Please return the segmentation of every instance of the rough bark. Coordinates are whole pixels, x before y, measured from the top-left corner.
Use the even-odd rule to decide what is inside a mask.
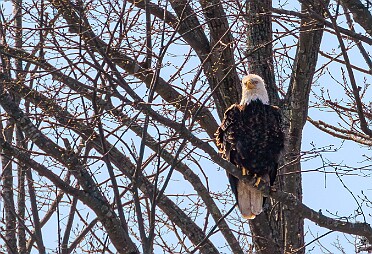
[[[223,8],[221,1],[217,0],[208,1],[200,0],[200,3],[203,8],[203,13],[208,25],[210,32],[211,54],[210,52],[211,64],[210,69],[206,68],[204,71],[209,79],[209,84],[213,93],[219,117],[222,119],[225,110],[240,99],[241,91],[241,83],[236,71],[234,56],[234,47],[233,38],[230,30],[231,28],[226,17],[226,14]]]
[[[275,105],[279,105],[279,97],[275,81],[273,59],[272,36],[271,8],[272,4],[272,0],[265,0],[263,1],[256,0],[252,1],[247,1],[246,14],[245,18],[247,23],[247,55],[249,72],[263,77],[266,83],[270,101],[271,104]]]
[[[372,36],[372,15],[370,11],[372,8],[372,3],[369,1],[364,1],[367,3],[363,4],[361,1],[357,0],[341,0],[341,1],[346,8],[351,12],[355,21],[364,28],[367,33]]]
[[[25,221],[26,201],[25,179],[25,175],[27,168],[25,168],[22,164],[18,164],[17,166],[18,176],[18,184],[17,207],[17,211],[18,211],[17,215],[20,221]],[[26,245],[27,241],[25,225],[23,223],[19,223],[17,232],[18,242],[19,252],[22,253],[26,253],[27,249]],[[17,145],[26,149],[22,141],[22,137],[21,137],[19,128],[17,127],[17,131],[16,135],[17,139]]]
[[[25,178],[26,168],[21,164],[17,164],[18,178],[18,183],[17,187],[18,191],[17,200],[17,206],[18,228],[17,232],[18,240],[18,249],[20,253],[26,253],[26,232],[24,223],[26,206]],[[13,0],[14,6],[13,12],[14,14],[15,34],[14,38],[15,40],[15,48],[22,48],[23,44],[22,5],[22,0]],[[15,68],[16,66],[15,75],[20,82],[23,76],[23,62],[20,58],[15,61]],[[18,145],[22,146],[26,149],[25,145],[20,138],[20,130],[16,125],[16,138]]]
[[[9,253],[18,253],[16,233],[17,223],[17,217],[14,198],[13,167],[12,159],[4,154],[1,154],[1,164],[2,168],[1,175],[2,190],[1,191],[2,199],[4,204],[5,220],[4,240],[6,245],[6,248]],[[14,121],[8,119],[8,115],[1,116],[0,125],[2,138],[10,141],[13,139]],[[22,22],[20,24],[21,14],[21,1],[15,1],[15,6],[13,10],[14,16],[14,23],[16,36],[20,36]],[[4,72],[3,79],[10,80],[12,77],[10,60],[0,54],[1,60],[1,64],[0,68]],[[18,74],[20,70],[21,61],[17,58],[16,63],[16,73]],[[6,43],[5,33],[0,33],[1,44]],[[22,45],[21,39],[15,37],[15,43],[18,47]]]
[[[5,216],[5,225],[6,225],[4,234],[6,243],[7,251],[10,253],[18,253],[17,245],[16,230],[16,220],[17,222],[16,213],[14,200],[13,183],[13,170],[12,161],[9,157],[2,154],[1,157],[2,170],[1,174],[2,190],[2,197],[4,206]],[[14,127],[13,123],[7,120],[8,124],[4,127],[2,125],[2,134],[4,140],[12,140]]]

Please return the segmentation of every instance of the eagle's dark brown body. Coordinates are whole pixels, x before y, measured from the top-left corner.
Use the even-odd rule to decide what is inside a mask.
[[[270,186],[274,183],[277,172],[279,155],[284,145],[284,136],[281,125],[281,116],[278,108],[273,106],[263,104],[260,100],[255,100],[246,105],[240,105],[236,104],[232,106],[226,111],[221,126],[217,129],[216,136],[216,141],[219,151],[226,160],[228,160],[240,168],[245,168],[251,176],[255,174],[259,177],[270,182]],[[236,197],[238,202],[238,179],[228,173],[229,180],[232,190]]]

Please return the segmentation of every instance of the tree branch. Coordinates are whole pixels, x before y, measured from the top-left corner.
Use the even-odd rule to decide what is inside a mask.
[[[112,48],[108,45],[94,33],[91,27],[83,13],[79,13],[74,9],[73,5],[70,1],[56,0],[51,0],[52,5],[58,10],[70,26],[70,32],[81,35],[82,40],[89,46],[91,50],[105,56],[107,55],[111,61],[132,75],[144,82],[148,88],[151,86],[151,82],[155,74],[152,70],[142,68],[135,60],[122,53],[118,50]],[[156,87],[156,91],[165,101],[173,103],[177,102],[180,110],[186,107],[187,98],[182,95],[163,79],[159,77]],[[214,135],[208,131],[211,125],[218,126],[214,118],[207,108],[203,108],[197,118],[199,123],[203,129],[207,130],[208,134]],[[192,111],[198,109],[198,105],[190,101],[189,106]],[[79,14],[83,16],[84,17],[80,17]]]
[[[66,126],[73,126],[75,131],[88,140],[92,136],[98,136],[97,134],[93,134],[90,129],[79,121],[76,121],[74,117],[61,107],[55,103],[49,98],[40,93],[21,84],[16,84],[12,82],[7,82],[3,84],[9,89],[29,101],[43,109],[46,114],[56,117],[58,121]],[[155,113],[155,115],[151,115],[155,120],[159,120],[159,122],[178,131],[182,137],[187,139],[195,146],[199,148],[208,154],[212,160],[216,162],[220,166],[224,168],[228,167],[232,164],[221,158],[212,146],[207,142],[201,140],[193,135],[192,132],[180,124],[169,120],[163,120],[161,116]],[[108,112],[116,117],[122,123],[129,126],[136,134],[140,136],[142,132],[142,130],[140,126],[132,121],[129,117],[117,109],[110,103],[99,98],[98,97],[96,102]],[[83,87],[78,84],[75,87],[70,84],[75,82],[70,82],[65,84],[77,92],[82,92]],[[83,94],[87,98],[91,100],[93,95],[88,91],[84,91]],[[235,174],[240,174],[240,170],[236,169]],[[149,145],[158,143],[156,142],[149,142]],[[152,147],[155,148],[156,144]]]
[[[12,100],[10,96],[4,92],[3,80],[1,76],[0,93],[0,104],[15,121],[30,139],[41,149],[57,160],[71,171],[86,192],[87,199],[85,199],[85,203],[95,212],[107,231],[113,244],[119,253],[137,253],[136,247],[129,237],[128,233],[121,227],[121,223],[105,198],[100,192],[95,183],[78,158],[72,151],[67,151],[54,143],[40,131],[35,126],[30,120],[19,108]]]
[[[195,51],[201,60],[202,61],[210,51],[210,47],[209,42],[203,30],[201,25],[198,20],[196,14],[189,5],[187,1],[174,1],[169,1],[177,15],[177,17],[168,11],[163,9],[159,6],[153,3],[149,3],[149,10],[151,14],[167,23],[171,27],[174,29],[178,28],[178,32],[182,37]],[[128,0],[132,3],[138,8],[145,9],[144,1]]]
[[[95,149],[102,154],[105,154],[98,133],[96,133],[89,127],[84,125],[79,121],[78,121],[65,110],[55,104],[48,98],[24,86],[18,85],[17,93],[26,99],[39,106],[47,113],[57,118],[63,125],[68,126],[85,139],[91,141]],[[194,244],[198,244],[204,238],[204,234],[200,228],[180,209],[169,199],[166,196],[162,195],[159,202],[159,206],[169,217],[190,239]],[[115,147],[104,140],[106,148],[110,159],[118,169],[122,171],[128,178],[132,178],[134,170],[134,166],[127,157],[123,155]],[[153,196],[155,187],[141,174],[139,175],[140,189],[148,196]],[[210,241],[202,246],[203,253],[213,250],[212,254],[218,252]],[[196,179],[197,179],[191,170],[187,170],[184,177],[188,177],[191,183],[195,183]],[[221,224],[221,228],[225,226],[224,230],[231,243],[236,242],[228,232],[228,228],[227,224]],[[218,215],[218,209],[215,204],[210,210],[215,211],[215,215]],[[204,190],[204,198],[208,197],[209,193]],[[208,204],[213,205],[214,202],[208,200]],[[173,160],[173,156],[169,155],[169,160]],[[196,182],[202,186],[204,185],[199,182]],[[151,142],[151,138],[146,142]],[[201,191],[200,187],[196,190]],[[154,193],[158,193],[157,189]]]
[[[82,240],[83,242],[84,237],[89,233],[98,222],[98,218],[95,218],[85,227],[75,239],[68,248],[67,253],[72,253],[77,246]]]
[[[353,40],[356,44],[365,61],[369,68],[370,74],[372,73],[372,61],[368,53],[363,46],[363,44],[359,41],[354,38],[353,39]],[[349,29],[353,32],[355,32],[352,20],[349,13],[347,13],[346,6],[342,4],[342,5],[344,9],[345,15]]]
[[[315,223],[319,226],[325,228],[335,231],[366,237],[371,243],[372,240],[372,230],[371,226],[367,223],[363,223],[357,222],[354,223],[331,218],[326,216],[319,212],[317,212],[305,205],[292,194],[281,191],[275,188],[271,188],[267,185],[261,181],[257,188],[263,192],[265,196],[269,196],[278,201],[286,205],[288,209],[294,212],[299,213],[302,217],[307,219]],[[253,186],[257,180],[256,178],[248,175],[249,176],[239,176],[240,180],[245,181]]]
[[[35,231],[34,233],[37,246],[39,253],[43,254],[47,253],[46,252],[41,230],[42,228],[39,217],[39,213],[37,204],[37,200],[35,191],[33,181],[32,173],[30,168],[28,168],[26,172],[28,187],[30,199],[32,215],[34,222]]]
[[[53,103],[53,101],[40,93],[21,84],[8,83],[4,83],[8,89],[43,109],[46,114],[57,118],[62,124],[77,127],[74,131],[85,130],[89,128],[87,126],[83,126],[77,121],[75,121],[73,116],[67,113],[64,109]],[[153,111],[150,115],[167,126],[179,131],[180,135],[191,141],[192,144],[209,153],[212,157],[219,158],[222,162],[226,162],[221,159],[209,144],[197,138],[184,126],[173,121],[168,120],[154,112]],[[142,127],[134,122],[127,116],[117,109],[110,103],[96,97],[96,103],[102,107],[108,112],[116,117],[122,123],[129,126],[138,136],[142,136]],[[199,189],[201,188],[196,186],[203,186],[197,176],[185,165],[181,163],[177,166],[177,170],[180,170],[193,185],[207,204],[214,205],[208,210],[213,211],[218,211],[218,209],[209,195],[207,190]],[[157,143],[151,136],[147,134],[146,143],[149,147],[155,151],[157,151]],[[77,92],[82,92],[83,86],[78,84],[74,85],[77,81],[75,82],[68,82],[67,85]],[[227,229],[226,230],[222,230],[230,240],[229,242],[237,243],[229,232],[227,224],[226,225],[222,223],[221,226]],[[173,157],[165,149],[162,153],[162,157],[169,163],[171,162]],[[140,109],[145,109],[145,112],[152,111],[151,108],[144,104],[137,104]],[[87,91],[83,93],[91,101],[93,96],[91,92]],[[220,218],[221,214],[212,213],[212,215],[216,215],[216,221]],[[54,74],[64,77],[62,73],[56,72]],[[92,135],[91,133],[85,137]],[[197,178],[199,180],[195,182]],[[183,169],[187,171],[182,171]]]
[[[65,193],[67,193],[64,189],[60,189],[54,201],[50,206],[44,217],[41,219],[40,224],[42,228],[49,220],[52,216],[56,210]],[[27,252],[28,253],[30,253],[33,245],[36,240],[35,237],[32,237],[27,243],[27,248],[26,246]],[[70,181],[70,177],[71,175],[69,171],[68,171],[65,176],[62,182],[64,182],[66,186],[71,186],[69,185]],[[41,174],[37,171],[39,174],[40,175]]]
[[[364,28],[367,33],[372,36],[372,15],[371,13],[366,6],[364,6],[362,2],[358,0],[341,0],[341,1],[346,8],[349,9],[352,14],[355,21]]]
[[[357,108],[357,112],[359,117],[360,123],[360,127],[363,132],[369,136],[372,137],[372,131],[369,127],[364,115],[363,106],[359,93],[359,89],[356,83],[356,82],[350,62],[347,52],[346,48],[343,41],[339,30],[338,29],[336,21],[328,9],[325,9],[331,20],[335,30],[340,46],[346,65],[351,85]],[[324,6],[322,0],[318,1]],[[344,3],[346,7],[348,5]],[[357,2],[359,1],[354,1]]]
[[[360,133],[353,132],[349,130],[342,129],[326,123],[325,122],[320,120],[316,121],[308,117],[308,121],[320,130],[325,132],[335,137],[345,140],[351,140],[358,143],[365,145],[370,146],[372,145],[372,141],[368,136],[359,134]]]
[[[371,242],[372,240],[372,230],[371,226],[367,223],[358,223],[360,222],[353,223],[339,220],[328,217],[320,213],[313,210],[302,203],[292,195],[287,193],[274,190],[272,190],[269,195],[278,201],[285,203],[288,207],[288,208],[292,210],[320,226],[331,230],[355,235],[364,236]]]
[[[316,20],[319,22],[323,23],[326,27],[333,28],[334,28],[332,22],[326,21],[324,17],[312,11],[308,12],[299,12],[287,10],[283,9],[273,8],[273,12],[279,14],[283,15],[288,15],[298,17],[302,19],[311,20]],[[344,34],[351,37],[364,42],[370,45],[372,45],[372,38],[370,38],[359,33],[354,32],[348,29],[338,26],[339,31]]]
[[[228,22],[223,6],[220,0],[215,0],[209,1],[203,0],[199,0],[199,2],[202,7],[203,13],[208,25],[210,32],[211,47],[213,48],[211,51],[211,69],[205,69],[206,74],[209,78],[209,84],[212,91],[216,88],[217,89],[213,95],[217,109],[218,114],[222,120],[223,119],[223,115],[226,109],[238,101],[239,101],[241,93],[241,83],[236,71],[234,55],[234,40],[231,31],[231,27]]]
[[[21,84],[15,84],[11,82],[9,83],[4,83],[8,89],[43,109],[45,113],[55,118],[60,122],[67,127],[73,126],[73,130],[81,134],[81,130],[86,130],[90,129],[88,126],[84,126],[71,115],[67,113],[64,109],[55,104],[52,99],[48,98],[40,93]],[[219,221],[222,216],[218,208],[199,178],[192,170],[182,163],[178,163],[176,169],[183,174],[186,179],[190,182],[198,193],[203,199],[208,209],[211,213],[215,221]],[[218,158],[221,162],[225,163],[226,161],[219,157],[212,147],[206,142],[202,141],[194,136],[184,125],[181,129],[179,124],[168,120],[167,123],[170,123],[174,129],[179,131],[181,136],[190,140],[193,144],[209,153],[212,158]],[[129,126],[138,136],[142,136],[142,127],[134,122],[120,111],[113,107],[111,103],[104,101],[97,97],[95,102],[102,107],[108,112],[116,117],[122,123]],[[231,232],[226,222],[224,220],[219,223],[221,231],[235,253],[240,253],[241,251],[239,243]],[[158,143],[148,134],[146,134],[146,145],[155,151],[158,149]],[[164,149],[161,155],[168,163],[172,163],[174,157]],[[77,92],[82,92],[83,86],[75,85],[71,85],[76,82],[70,82],[65,85],[67,85]],[[88,99],[92,100],[93,95],[88,91],[83,93]],[[86,133],[83,137],[100,136],[96,133]],[[107,154],[104,150],[102,154]]]

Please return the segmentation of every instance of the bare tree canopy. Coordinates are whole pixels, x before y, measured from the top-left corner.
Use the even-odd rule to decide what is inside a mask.
[[[0,253],[9,253],[275,253],[347,253],[351,250],[359,253],[372,250],[371,190],[366,183],[371,180],[372,110],[372,56],[372,2],[361,0],[349,1],[311,0],[289,1],[253,0],[249,1],[227,0],[102,1],[60,0],[13,0],[0,2],[0,123],[1,174]],[[262,213],[250,221],[243,219],[235,207],[235,201],[227,182],[226,172],[253,185],[256,178],[242,175],[241,171],[218,154],[214,135],[227,108],[240,101],[242,77],[249,73],[259,74],[265,81],[271,104],[279,107],[283,120],[285,144],[276,181],[272,189],[262,182],[258,187],[268,198]],[[327,202],[325,189],[334,191],[330,199],[338,200],[339,207]]]

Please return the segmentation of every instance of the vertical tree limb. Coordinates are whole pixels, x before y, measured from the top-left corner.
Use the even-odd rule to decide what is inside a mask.
[[[30,199],[33,222],[35,226],[35,233],[36,245],[37,243],[39,253],[43,254],[46,253],[46,252],[43,240],[40,222],[38,208],[37,203],[37,199],[34,187],[32,174],[31,169],[27,169],[26,172],[28,187],[28,188]]]
[[[14,200],[14,194],[13,187],[14,189],[13,178],[13,166],[12,160],[8,157],[1,154],[2,173],[1,174],[2,190],[2,194],[4,203],[5,217],[5,239],[7,243],[7,251],[10,253],[18,253],[16,233],[17,220],[16,216],[16,212]],[[13,136],[14,126],[14,122],[9,120],[4,121],[3,115],[0,119],[0,126],[1,136],[6,140],[12,140]],[[3,122],[7,122],[4,128]]]
[[[78,201],[77,197],[73,197],[72,202],[70,209],[70,210],[67,223],[63,237],[61,245],[61,253],[63,254],[67,254],[68,252],[68,245],[71,231],[73,224],[74,218],[76,211],[77,201]]]
[[[235,65],[233,36],[230,31],[231,27],[228,22],[223,6],[220,0],[214,0],[210,1],[202,0],[198,0],[203,9],[203,13],[206,19],[210,31],[211,57],[212,63],[211,70],[206,70],[207,74],[205,75],[212,77],[210,84],[212,91],[218,85],[217,91],[213,94],[216,104],[218,114],[221,120],[226,109],[239,100],[241,89],[241,83],[236,70]]]
[[[273,105],[279,105],[279,97],[277,88],[275,82],[273,59],[272,30],[271,14],[272,0],[254,0],[246,2],[246,14],[245,18],[247,23],[247,52],[248,68],[250,73],[259,75],[259,76],[263,77],[267,86],[270,102]]]
[[[286,121],[289,126],[286,130],[286,139],[284,153],[284,164],[286,165],[280,173],[280,186],[283,191],[293,194],[296,198],[302,201],[302,182],[300,156],[302,137],[302,131],[308,115],[308,106],[311,86],[316,67],[320,45],[323,33],[323,24],[319,23],[315,20],[301,19],[300,34],[289,87],[286,95],[284,115]],[[301,254],[305,250],[300,248],[304,245],[304,225],[303,218],[294,210],[289,209],[284,205],[282,209],[281,217],[283,228],[283,239],[286,252],[290,252],[299,248]],[[316,1],[311,0],[305,1],[301,4],[302,12],[314,12],[320,15],[323,11],[322,6]],[[327,6],[329,1],[326,1],[325,6]]]
[[[18,180],[18,188],[17,203],[18,219],[22,221],[23,222],[25,221],[26,199],[25,182],[26,176],[26,172],[27,168],[22,164],[20,162],[17,166],[18,176],[17,174]],[[22,253],[27,253],[27,245],[26,231],[25,227],[23,223],[18,223],[18,229],[17,233],[18,241],[19,252]],[[27,149],[23,141],[23,137],[20,132],[22,131],[16,126],[16,144],[20,147],[24,147],[22,148]]]

